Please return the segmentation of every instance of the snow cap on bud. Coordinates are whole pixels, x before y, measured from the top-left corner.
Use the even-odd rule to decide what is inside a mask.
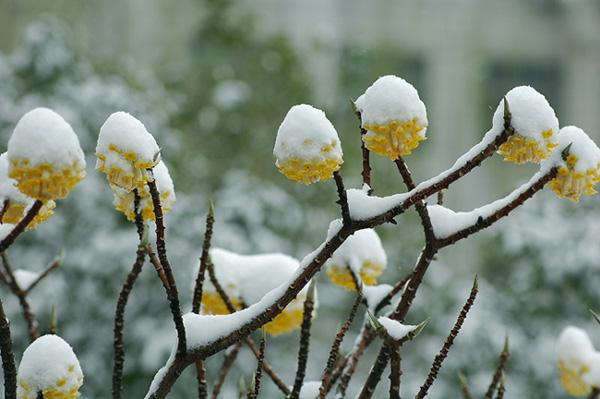
[[[44,399],[73,399],[80,396],[79,389],[83,382],[83,374],[78,360],[70,345],[57,335],[44,335],[35,340],[24,352],[18,371],[18,380],[17,395],[19,399],[37,399],[40,391]]]
[[[291,179],[306,184],[329,179],[334,172],[338,170],[343,161],[341,144],[335,129],[323,111],[306,104],[302,104],[291,107],[279,128],[273,152],[276,159],[276,165],[282,174]]]
[[[96,169],[107,174],[107,178],[110,183],[131,192],[134,188],[142,188],[150,179],[147,170],[157,165],[160,160],[160,149],[153,137],[139,120],[125,112],[116,112],[109,116],[100,130],[95,154],[97,158]]]
[[[332,282],[345,288],[351,290],[355,290],[356,286],[353,275],[360,279],[365,285],[372,285],[376,283],[376,279],[382,274],[387,265],[387,257],[383,248],[379,237],[373,229],[364,229],[358,231],[353,234],[337,249],[329,260],[325,262],[326,272]]]
[[[498,153],[505,156],[504,160],[520,164],[528,162],[538,163],[544,159],[548,159],[552,151],[558,144],[557,137],[559,130],[559,123],[554,111],[544,96],[529,86],[518,86],[509,91],[497,107],[493,117],[493,130],[502,131],[504,127],[505,100],[508,104],[508,109],[511,114],[511,125],[514,129],[514,134],[510,136],[508,140],[499,147]]]
[[[428,124],[425,105],[420,99],[417,91],[411,84],[396,76],[389,75],[380,78],[357,99],[355,103],[357,109],[361,115],[362,126],[366,131],[363,140],[368,149],[380,155],[388,156],[395,161],[399,156],[410,154],[413,149],[417,147],[420,141],[425,140],[425,135]]]
[[[161,210],[165,213],[172,209],[172,205],[176,199],[173,183],[166,166],[161,160],[154,168],[152,172],[160,198]],[[113,203],[116,209],[124,213],[130,221],[135,221],[134,192],[122,188],[111,184],[111,188],[115,196]],[[153,201],[148,188],[145,184],[142,188],[138,188],[137,192],[140,198],[139,210],[145,223],[149,220],[155,221],[155,217]]]
[[[55,112],[47,108],[40,107],[26,113],[18,122],[8,143],[7,150],[9,165],[9,177],[16,180],[19,191],[30,197],[44,202],[59,198],[63,198],[86,176],[85,167],[85,158],[77,137],[72,128],[62,117]]]
[[[567,326],[562,332],[558,340],[556,354],[561,384],[569,394],[579,396],[588,395],[594,388],[600,388],[600,354],[595,349],[587,333],[582,329],[572,326]]]
[[[559,144],[558,148],[549,161],[552,165],[558,165],[559,167],[557,176],[551,181],[547,183],[560,198],[568,198],[577,202],[581,194],[593,194],[597,192],[592,188],[600,181],[600,150],[597,146],[582,129],[572,126],[562,127],[558,136]]]

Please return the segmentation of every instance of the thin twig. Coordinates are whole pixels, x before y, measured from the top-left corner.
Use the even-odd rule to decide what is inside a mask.
[[[301,326],[300,341],[298,355],[298,360],[296,373],[292,391],[289,396],[289,399],[298,399],[304,381],[309,350],[310,338],[310,332],[312,325],[312,315],[314,308],[314,297],[315,281],[314,279],[309,287],[306,299],[304,302],[303,317]]]
[[[262,378],[262,374],[265,355],[266,341],[266,334],[263,327],[262,334],[260,342],[259,351],[258,361],[254,381],[254,389],[252,395],[248,394],[248,399],[254,399],[258,397],[258,395]]]
[[[198,399],[204,399],[208,398],[208,392],[206,376],[206,370],[204,364],[205,363],[201,360],[196,363],[196,369],[198,385]]]
[[[370,151],[366,147],[365,143],[362,139],[367,132],[362,125],[362,119],[360,111],[356,107],[354,101],[351,101],[352,108],[359,121],[359,125],[361,137],[362,164],[362,170],[361,174],[363,178],[363,184],[367,185],[371,188],[371,176],[370,155]]]
[[[493,378],[489,386],[484,399],[492,399],[493,394],[500,381],[505,369],[507,363],[510,357],[508,339],[507,335],[505,339],[505,344],[502,352],[499,359],[499,363]]]
[[[7,257],[6,252],[1,252],[0,256],[2,260],[3,273],[8,277],[7,283],[12,293],[18,298],[23,315],[27,323],[30,343],[32,342],[40,336],[38,323],[35,315],[31,310],[30,305],[27,299],[27,295],[26,291],[22,290],[17,281]]]
[[[500,382],[497,392],[496,399],[503,399],[505,391],[505,374],[502,370]]]
[[[2,368],[4,376],[4,395],[5,399],[16,399],[17,376],[10,328],[10,323],[4,311],[2,300],[0,298],[0,349],[2,361]]]
[[[136,255],[136,260],[131,270],[128,275],[120,293],[115,314],[114,331],[114,361],[112,387],[113,399],[120,399],[122,396],[122,386],[123,366],[125,358],[125,353],[123,348],[124,342],[123,336],[124,330],[124,319],[125,309],[132,289],[142,269],[147,253],[147,246],[142,242],[139,243]]]
[[[364,351],[374,339],[375,335],[368,322],[363,324],[360,334],[361,339],[356,347],[347,357],[348,361],[341,364],[347,363],[342,372],[340,383],[338,385],[336,390],[338,397],[344,397],[348,384],[356,369],[358,362]],[[335,372],[332,378],[332,382],[335,378]]]
[[[453,328],[446,339],[444,344],[438,355],[435,358],[425,382],[421,387],[420,390],[416,396],[417,399],[425,398],[429,389],[432,385],[437,377],[443,362],[447,357],[450,350],[471,308],[478,292],[478,280],[476,275],[469,297],[461,310]]]
[[[380,311],[386,306],[390,304],[394,296],[403,289],[412,276],[412,271],[411,271],[395,284],[391,291],[383,298],[380,301],[374,309],[374,313],[378,313]]]
[[[218,379],[213,388],[213,391],[211,395],[211,399],[217,399],[221,389],[225,381],[226,377],[230,370],[238,354],[242,344],[240,341],[230,348],[229,353],[225,353],[224,361],[222,366],[220,367],[221,372]]]
[[[48,275],[54,270],[60,267],[65,256],[65,251],[66,250],[62,249],[59,254],[55,257],[51,263],[47,265],[45,269],[40,273],[38,274],[36,278],[24,291],[26,295],[30,292]]]
[[[207,260],[207,270],[212,283],[218,293],[231,314],[237,311],[226,292],[216,277],[213,265],[209,257]],[[263,358],[263,369],[275,384],[286,396],[290,394],[290,388],[282,380],[267,362]],[[246,336],[243,340],[258,359],[260,356],[260,352],[253,341],[248,337]]]
[[[587,398],[588,399],[598,399],[600,396],[600,388],[593,388],[590,394]]]
[[[185,328],[183,321],[176,283],[173,274],[172,269],[168,260],[166,251],[165,234],[165,228],[163,218],[163,214],[160,199],[160,194],[157,188],[155,180],[151,179],[147,184],[152,198],[155,217],[156,229],[156,243],[158,256],[169,285],[169,289],[167,294],[173,319],[177,333],[178,342],[177,347],[176,357],[185,357],[187,346]]]
[[[401,356],[399,344],[390,342],[389,354],[390,358],[390,373],[389,378],[390,382],[389,395],[389,399],[400,399],[400,385],[402,372],[401,367]]]
[[[338,332],[332,345],[325,369],[323,374],[319,397],[320,399],[324,399],[329,390],[332,383],[332,373],[334,369],[336,360],[338,357],[339,349],[347,331],[354,320],[363,296],[362,290],[358,289],[356,299],[346,320]]]
[[[213,227],[215,219],[214,214],[214,209],[211,201],[206,219],[206,227],[200,262],[199,271],[196,280],[192,304],[192,312],[198,314],[200,310],[202,295],[203,285],[205,277],[205,273],[213,231]]]
[[[337,202],[341,207],[342,217],[344,225],[349,226],[352,222],[350,215],[348,201],[346,192],[341,174],[338,170],[333,172],[334,179],[336,183],[337,190],[339,198]]]

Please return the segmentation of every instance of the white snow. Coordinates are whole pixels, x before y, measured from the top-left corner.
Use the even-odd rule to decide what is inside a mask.
[[[5,223],[0,225],[0,240],[3,240],[16,226],[17,225]]]
[[[577,157],[577,161],[573,166],[573,172],[584,173],[598,169],[600,162],[600,150],[594,141],[581,129],[575,126],[566,126],[561,129],[558,136],[559,144],[552,156],[550,162],[555,164],[566,165],[562,157],[562,152],[567,146],[571,145],[569,149],[569,154],[573,154]]]
[[[324,112],[307,104],[300,104],[292,107],[288,112],[278,130],[273,153],[278,160],[288,160],[292,159],[320,163],[332,158],[341,159],[343,154],[341,144],[336,130],[326,116]]]
[[[286,255],[277,253],[253,255],[242,255],[219,248],[212,248],[210,252],[210,257],[213,264],[218,282],[224,287],[234,287],[241,299],[248,305],[258,302],[265,294],[284,282],[298,269],[299,263],[296,259]],[[210,279],[206,279],[206,290],[215,290],[214,286],[210,283]]]
[[[419,326],[413,325],[405,325],[395,320],[389,318],[385,316],[380,316],[378,320],[386,330],[389,335],[395,340],[400,340],[404,338],[411,332],[415,330]]]
[[[35,200],[20,192],[16,186],[17,182],[16,180],[8,176],[9,170],[8,154],[6,152],[0,155],[0,206],[3,206],[4,201],[8,200],[24,204],[28,204],[31,205]]]
[[[379,78],[355,102],[357,108],[361,113],[361,118],[363,125],[386,125],[393,121],[411,121],[415,118],[418,118],[420,124],[427,126],[427,120],[425,104],[420,99],[417,91],[412,85],[401,78],[392,75],[388,75]],[[426,128],[422,129],[419,135],[425,137]]]
[[[385,267],[387,264],[387,257],[382,245],[379,237],[374,229],[364,229],[355,232],[350,236],[345,241],[334,253],[331,258],[326,261],[325,266],[333,265],[345,267],[350,267],[353,273],[358,276],[365,263],[370,261],[373,265]]]
[[[304,381],[300,392],[299,399],[314,399],[318,398],[320,393],[319,389],[321,385],[321,381]]]
[[[388,284],[378,284],[369,286],[363,285],[362,289],[363,297],[367,304],[369,310],[370,310],[372,313],[379,303],[391,292],[394,287]]]
[[[154,162],[157,155],[160,150],[154,138],[146,129],[143,123],[128,113],[120,111],[110,115],[101,127],[98,139],[96,150],[96,154],[106,155],[112,152],[109,148],[111,144],[123,153],[135,153],[136,157],[136,161],[145,162]]]
[[[7,150],[11,171],[12,163],[26,158],[31,166],[46,164],[59,168],[71,169],[75,163],[79,169],[85,169],[85,156],[80,146],[79,141],[71,126],[59,115],[51,109],[40,107],[27,112],[18,122],[8,143]]]
[[[13,274],[18,285],[22,290],[28,290],[31,285],[38,279],[39,275],[38,273],[22,269],[18,269],[13,272]]]
[[[507,196],[468,212],[456,212],[450,209],[440,205],[428,205],[427,207],[433,228],[436,237],[442,239],[447,237],[465,228],[475,225],[480,217],[484,219],[488,217],[507,205],[514,200],[542,177],[548,170],[551,165],[549,163],[544,166],[525,184],[516,189]]]
[[[35,340],[24,352],[18,371],[18,382],[17,394],[19,398],[30,399],[36,399],[38,391],[52,390],[66,394],[72,390],[81,387],[83,376],[79,362],[70,345],[57,335],[44,335]]]
[[[508,102],[511,115],[511,125],[517,133],[538,142],[542,142],[547,141],[553,143],[557,142],[556,137],[559,131],[559,123],[554,111],[544,96],[529,86],[519,86],[510,90],[505,97]],[[502,99],[495,112],[493,118],[493,129],[502,131],[504,124],[504,99]],[[553,135],[548,138],[543,138],[542,133],[552,129]]]
[[[366,184],[362,189],[348,189],[346,193],[348,201],[350,215],[353,220],[366,220],[381,214],[399,205],[407,198],[407,194],[397,194],[386,197],[368,196],[369,188]]]

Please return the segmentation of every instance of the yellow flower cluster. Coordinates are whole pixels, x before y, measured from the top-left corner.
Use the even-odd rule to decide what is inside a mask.
[[[528,163],[526,162],[539,163],[541,160],[548,159],[551,153],[558,144],[558,143],[549,140],[553,135],[553,130],[548,130],[543,132],[542,133],[543,141],[538,141],[534,139],[523,136],[518,133],[513,134],[508,140],[499,147],[498,153],[505,156],[504,160],[519,164]]]
[[[501,144],[497,152],[504,156],[504,160],[518,164],[529,163],[539,163],[543,160],[549,159],[551,154],[558,145],[557,136],[559,132],[559,123],[554,111],[544,96],[533,88],[529,86],[519,86],[510,90],[497,107],[493,117],[493,130],[498,133],[504,130],[506,105],[511,116],[510,125],[515,130],[505,143]]]
[[[163,213],[170,211],[176,199],[173,184],[166,166],[161,160],[152,172],[160,195],[160,202]],[[111,184],[111,188],[115,196],[113,203],[116,209],[124,213],[130,221],[135,221],[135,211],[134,203],[135,195],[133,191],[129,191]],[[136,189],[140,199],[139,210],[144,221],[155,220],[154,205],[151,195],[147,186]]]
[[[420,141],[427,139],[421,132],[428,126],[420,122],[418,118],[414,118],[411,120],[398,121],[394,120],[385,125],[374,124],[370,125],[364,124],[363,127],[367,132],[362,139],[369,150],[378,154],[390,157],[393,161],[402,155],[407,155],[418,146]]]
[[[560,153],[556,154],[556,158],[561,157],[557,176],[546,184],[561,198],[568,198],[577,202],[581,194],[587,195],[596,193],[593,187],[600,182],[600,150],[584,131],[574,126],[568,126],[561,129],[559,136],[560,144]]]
[[[41,391],[43,399],[74,399],[82,395],[79,391],[81,384],[71,387],[67,385],[67,381],[71,378],[68,376],[57,381],[55,385],[47,388]],[[19,399],[38,399],[38,387],[33,384],[27,384],[21,381],[19,381],[20,394],[18,395]],[[70,366],[67,373],[75,374],[75,366]],[[78,382],[81,383],[84,377],[78,377]]]
[[[562,385],[569,394],[578,396],[589,395],[593,388],[600,388],[600,353],[596,351],[586,331],[573,326],[568,326],[562,332],[558,340],[557,347],[557,361],[560,381]]]
[[[327,274],[332,282],[349,290],[356,290],[356,284],[351,272],[366,285],[372,285],[376,284],[376,280],[383,272],[387,265],[387,258],[378,235],[373,229],[364,229],[356,232],[352,235],[337,249],[329,260],[325,264]]]
[[[278,159],[276,164],[282,174],[291,179],[301,183],[308,184],[320,181],[324,181],[330,178],[334,172],[338,170],[343,161],[341,157],[335,156],[329,158],[326,156],[334,151],[339,142],[333,142],[332,144],[325,146],[320,149],[322,156],[316,157],[312,159],[304,159],[290,158]],[[313,142],[306,139],[304,145],[309,146],[313,145]]]
[[[363,141],[367,149],[380,155],[389,156],[393,161],[403,155],[407,155],[418,146],[419,142],[426,139],[425,135],[428,124],[425,105],[420,99],[417,91],[412,85],[401,78],[391,75],[379,78],[355,102],[356,108],[360,114],[363,128],[366,132],[363,136]]]
[[[59,115],[47,108],[36,108],[23,116],[19,121],[8,143],[9,177],[16,180],[18,189],[27,196],[44,202],[59,198],[65,198],[70,191],[86,176],[85,167],[85,159],[77,138],[70,125]]]
[[[349,290],[355,290],[356,288],[353,278],[347,266],[340,266],[329,264],[326,270],[326,273],[334,284],[341,286]],[[375,285],[378,277],[382,274],[386,267],[384,264],[376,264],[371,261],[365,261],[360,268],[359,275],[360,278],[365,285]]]
[[[308,184],[329,179],[335,171],[337,171],[343,162],[341,145],[336,130],[326,116],[324,112],[309,105],[301,104],[291,108],[279,127],[273,153],[276,158],[276,165],[282,174],[291,179],[301,183]]]
[[[5,203],[6,207],[1,219],[2,224],[17,224],[25,215],[31,203],[18,202],[13,200],[7,199]],[[52,199],[43,204],[38,213],[25,229],[36,228],[46,219],[53,214],[53,210],[56,206],[56,204]]]
[[[126,112],[117,112],[110,115],[101,128],[95,154],[98,159],[96,163],[96,169],[106,174],[109,182],[114,185],[130,191],[137,188],[142,188],[151,178],[147,170],[157,165],[160,160],[160,149],[152,136],[141,122]]]

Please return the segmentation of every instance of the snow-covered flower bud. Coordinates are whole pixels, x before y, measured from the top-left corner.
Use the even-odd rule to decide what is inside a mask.
[[[504,160],[520,164],[528,162],[538,163],[542,160],[549,158],[550,154],[558,144],[557,137],[559,130],[559,123],[554,111],[544,96],[529,86],[520,86],[512,89],[505,96],[511,115],[511,124],[515,132],[508,140],[499,147],[498,153],[505,156]],[[495,111],[493,118],[493,128],[502,131],[504,124],[504,98]]]
[[[289,178],[305,184],[326,180],[332,177],[333,172],[337,171],[343,162],[341,144],[335,128],[327,118],[324,112],[309,105],[303,104],[291,107],[278,130],[273,153],[276,158],[276,164],[282,174]]]
[[[558,340],[556,354],[561,384],[569,394],[579,396],[588,395],[592,389],[600,387],[600,353],[596,352],[588,335],[584,330],[573,326],[568,326],[562,332]]]
[[[390,157],[395,161],[399,156],[410,154],[413,149],[417,147],[420,141],[425,140],[425,135],[428,124],[425,105],[420,99],[417,91],[412,85],[401,78],[391,75],[380,78],[371,86],[356,100],[355,105],[361,116],[362,126],[366,131],[363,140],[369,150],[378,154]]]
[[[134,188],[142,188],[150,179],[147,170],[157,165],[160,160],[160,149],[153,137],[139,120],[125,112],[117,112],[110,115],[102,126],[100,131],[95,154],[97,158],[96,169],[107,174],[107,178],[110,183],[131,192]]]
[[[18,122],[8,143],[7,151],[9,163],[9,176],[17,181],[17,187],[24,194],[30,197],[44,202],[59,198],[63,198],[86,176],[85,167],[85,158],[77,137],[69,124],[57,113],[47,108],[40,107],[26,113]]]
[[[285,281],[295,272],[299,265],[297,260],[286,255],[280,254],[240,255],[220,248],[212,248],[210,252],[210,257],[215,270],[216,279],[225,291],[233,306],[238,310],[245,306],[251,305],[261,300],[263,296]],[[271,335],[275,335],[291,331],[300,327],[302,323],[303,313],[303,304],[306,299],[308,287],[305,287],[299,294],[275,319],[264,326],[266,332]],[[207,279],[203,288],[201,312],[205,314],[229,314],[229,310],[212,283]],[[315,299],[315,310],[318,304]]]
[[[70,345],[57,335],[44,335],[35,340],[24,352],[18,371],[18,379],[17,396],[21,399],[37,399],[40,391],[44,399],[73,399],[80,396],[79,390],[83,382],[83,374],[79,362]]]
[[[160,202],[163,213],[165,213],[172,209],[172,205],[176,199],[173,183],[166,166],[161,160],[153,169],[153,174],[157,189],[160,195]],[[115,196],[113,203],[116,209],[124,213],[130,221],[135,221],[134,192],[111,184],[111,188]],[[140,199],[139,209],[144,222],[150,220],[155,221],[155,216],[153,202],[151,195],[147,186],[136,189]]]
[[[16,188],[17,181],[8,176],[8,156],[4,152],[0,157],[0,219],[2,224],[17,224],[26,214],[35,201],[34,199],[23,194]],[[35,228],[40,224],[48,217],[52,215],[56,204],[52,199],[44,203],[35,217],[25,229]]]
[[[387,265],[387,257],[383,248],[379,237],[373,229],[364,229],[356,232],[352,235],[336,250],[331,258],[325,262],[326,272],[332,282],[348,289],[355,290],[356,288],[353,277],[350,271],[366,285],[372,285],[376,283],[376,279],[382,274]]]
[[[549,161],[554,165],[559,165],[558,174],[553,180],[547,183],[560,198],[568,198],[577,202],[581,194],[593,194],[597,192],[592,188],[600,181],[600,150],[584,131],[577,127],[572,126],[562,127],[558,136],[559,144],[556,152]]]

